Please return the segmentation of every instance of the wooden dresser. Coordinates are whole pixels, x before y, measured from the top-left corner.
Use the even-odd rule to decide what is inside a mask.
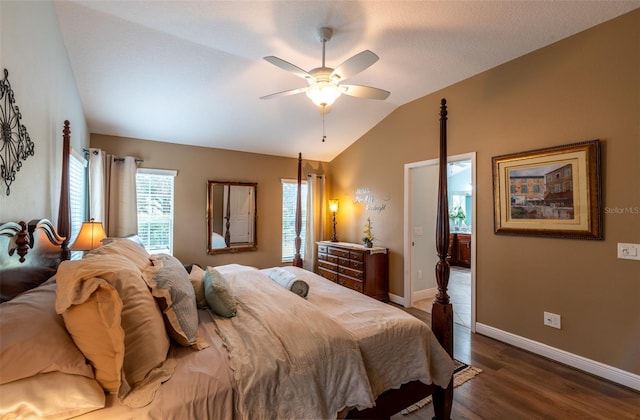
[[[447,257],[447,260],[451,266],[457,266],[470,268],[471,258],[471,235],[462,233],[451,233],[450,236],[449,249]]]
[[[380,247],[366,248],[362,245],[343,242],[317,241],[317,257],[318,263],[317,274],[330,280],[374,298],[385,302],[389,301],[388,292],[388,249]]]

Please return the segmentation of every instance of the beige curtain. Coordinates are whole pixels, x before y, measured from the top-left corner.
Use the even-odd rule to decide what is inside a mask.
[[[91,148],[90,152],[89,181],[90,217],[102,222],[108,237],[121,237],[137,233],[137,210],[136,179],[137,163],[134,157],[128,156],[121,158],[106,153],[99,149]]]
[[[317,262],[316,259],[316,242],[324,239],[324,229],[326,217],[325,177],[324,175],[309,174],[307,177],[307,197],[306,228],[305,243],[303,261],[303,268],[311,271],[315,271]]]

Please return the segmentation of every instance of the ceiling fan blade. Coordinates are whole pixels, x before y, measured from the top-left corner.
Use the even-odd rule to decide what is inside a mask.
[[[286,61],[274,56],[267,56],[263,59],[278,67],[295,75],[304,79],[309,79],[313,77],[306,71]]]
[[[379,58],[377,55],[369,50],[365,50],[355,55],[348,59],[333,70],[331,77],[337,76],[341,81],[355,75],[369,67],[376,62]]]
[[[260,97],[260,99],[271,99],[277,97],[287,96],[305,92],[307,91],[308,87],[305,87],[301,88],[293,89],[289,90],[275,93]]]
[[[368,99],[385,100],[390,94],[390,92],[382,89],[367,86],[353,85],[342,85],[341,83],[340,87],[345,94],[356,97]]]

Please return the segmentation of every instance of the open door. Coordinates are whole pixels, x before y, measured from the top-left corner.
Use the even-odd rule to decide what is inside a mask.
[[[429,160],[405,164],[405,208],[404,225],[405,237],[404,256],[404,306],[409,307],[419,300],[434,297],[437,292],[434,266],[438,258],[434,242],[435,230],[439,165],[439,159]],[[471,331],[475,332],[475,215],[476,207],[475,184],[475,152],[448,157],[449,179],[449,204],[461,207],[466,216],[463,225],[465,236],[470,238],[469,249],[470,264],[466,274],[470,277],[468,301],[454,309],[454,315],[461,315],[466,318],[462,324],[470,326]],[[468,171],[468,181],[461,182],[460,167]],[[454,287],[450,277],[449,290]]]

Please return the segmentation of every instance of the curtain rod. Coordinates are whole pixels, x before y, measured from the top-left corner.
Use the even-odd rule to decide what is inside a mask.
[[[143,159],[135,158],[135,162],[138,163],[143,163],[144,161]],[[116,157],[114,160],[119,162],[124,161],[124,158],[120,158]],[[87,155],[90,153],[90,150],[84,149],[83,150],[84,154]],[[98,153],[98,152],[94,150],[92,154],[97,155]]]

